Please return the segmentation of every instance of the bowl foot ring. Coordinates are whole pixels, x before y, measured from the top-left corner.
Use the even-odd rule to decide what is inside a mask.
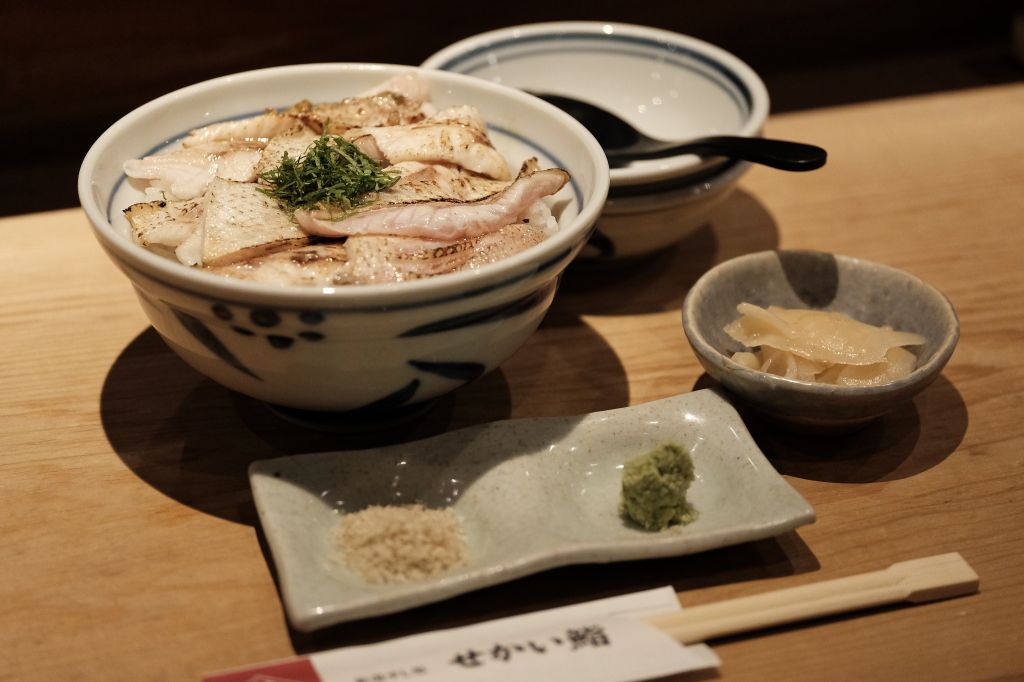
[[[267,408],[278,417],[296,426],[318,431],[343,434],[358,434],[383,432],[415,422],[436,404],[437,399],[431,399],[410,405],[361,408],[349,411],[325,411],[300,409],[264,402]]]

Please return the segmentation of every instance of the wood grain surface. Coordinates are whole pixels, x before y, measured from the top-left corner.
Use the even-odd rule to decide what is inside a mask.
[[[569,272],[543,327],[502,368],[439,402],[424,418],[402,433],[358,439],[301,430],[278,420],[256,401],[231,393],[187,368],[149,328],[127,280],[102,253],[78,208],[0,220],[0,353],[0,680],[184,680],[208,672],[347,644],[360,643],[666,584],[680,591],[685,606],[872,570],[926,555],[960,551],[982,579],[978,595],[912,607],[893,607],[714,642],[723,663],[716,675],[728,680],[1007,680],[1024,678],[1024,366],[1020,337],[1024,327],[1024,83],[785,114],[771,118],[765,134],[817,143],[830,151],[830,163],[819,172],[799,175],[754,168],[709,223],[676,248],[627,269]],[[679,308],[688,288],[707,267],[742,253],[773,248],[815,248],[875,260],[908,270],[946,292],[962,319],[961,341],[942,377],[905,408],[852,435],[832,438],[789,435],[749,418],[748,425],[773,464],[817,510],[817,523],[774,539],[688,557],[559,569],[404,613],[301,635],[288,629],[250,497],[245,467],[255,459],[421,437],[470,424],[511,417],[575,414],[646,402],[708,385],[681,332]]]

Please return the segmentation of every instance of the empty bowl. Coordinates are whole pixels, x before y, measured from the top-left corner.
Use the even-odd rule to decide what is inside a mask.
[[[850,257],[810,251],[766,251],[731,259],[706,272],[689,291],[682,309],[683,330],[704,370],[743,403],[770,419],[801,430],[850,431],[908,402],[936,378],[952,354],[959,337],[959,320],[949,300],[938,290],[909,273],[884,265]],[[732,353],[749,350],[724,332],[724,327],[739,316],[735,307],[745,301],[762,307],[807,308],[842,312],[861,322],[922,335],[925,344],[911,348],[918,358],[910,375],[883,385],[858,387],[803,382],[749,369],[731,360]]]
[[[679,141],[712,135],[759,136],[770,106],[765,84],[751,68],[729,52],[696,38],[658,29],[627,24],[602,22],[550,22],[509,27],[469,37],[439,51],[422,63],[425,67],[464,74],[534,92],[568,96],[602,106],[651,137]],[[625,167],[611,169],[609,199],[593,237],[579,259],[600,261],[645,255],[667,247],[684,238],[703,223],[714,206],[726,198],[751,164],[712,157],[704,158],[690,154],[635,162]]]
[[[763,82],[751,68],[727,51],[696,38],[655,28],[608,22],[551,22],[508,27],[469,37],[443,49],[425,60],[423,67],[465,74],[530,91],[570,96],[596,104],[612,112],[648,135],[667,140],[684,140],[711,135],[759,136],[769,109],[768,94]],[[668,158],[635,162],[627,167],[611,169],[611,186],[644,185],[680,177],[697,171],[708,162],[692,154]]]

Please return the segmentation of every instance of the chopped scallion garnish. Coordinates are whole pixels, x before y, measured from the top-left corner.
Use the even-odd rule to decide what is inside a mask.
[[[265,193],[276,198],[289,209],[320,209],[347,212],[366,203],[366,195],[383,190],[393,185],[401,177],[398,173],[386,171],[381,165],[342,137],[323,134],[300,156],[294,159],[286,153],[277,167],[260,175],[259,180],[266,185]]]

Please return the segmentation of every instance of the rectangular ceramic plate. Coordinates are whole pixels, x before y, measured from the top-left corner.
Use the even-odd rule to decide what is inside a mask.
[[[813,509],[771,466],[730,404],[714,391],[704,390],[636,406],[580,416],[502,421],[469,428],[410,443],[367,450],[302,455],[254,462],[249,473],[256,507],[276,566],[288,618],[296,629],[307,631],[349,620],[399,611],[562,565],[683,555],[777,535],[814,521]],[[332,535],[343,514],[371,506],[415,503],[431,507],[452,507],[464,527],[468,549],[467,564],[427,581],[371,585],[349,568]],[[670,440],[681,444],[691,451],[697,474],[687,497],[700,515],[695,522],[656,533],[641,530],[618,514],[622,463]]]

